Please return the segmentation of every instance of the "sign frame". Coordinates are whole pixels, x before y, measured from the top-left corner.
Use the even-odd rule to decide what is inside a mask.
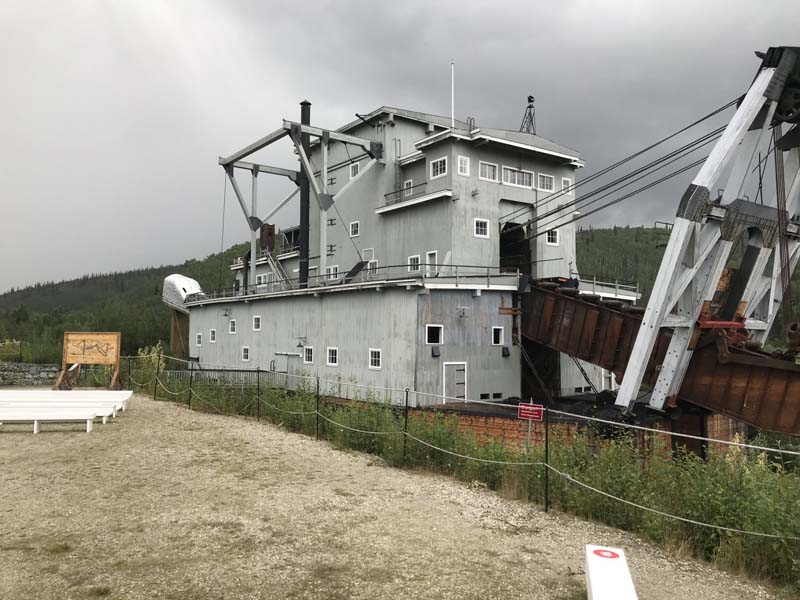
[[[108,389],[122,389],[120,370],[121,332],[64,332],[61,371],[53,389],[70,389],[77,381],[81,364],[89,364],[112,365],[114,370]],[[70,376],[73,372],[75,376],[75,382],[71,381]]]

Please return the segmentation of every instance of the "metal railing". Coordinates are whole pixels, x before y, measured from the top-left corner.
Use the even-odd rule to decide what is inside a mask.
[[[617,296],[632,296],[637,299],[641,297],[638,282],[614,279],[614,281],[603,281],[592,275],[593,276],[583,276],[579,278],[579,289],[583,291],[590,291],[594,294],[608,293],[612,293]]]
[[[272,252],[273,256],[277,258],[290,253],[299,251],[300,247],[298,243],[294,245],[281,247],[277,250]],[[269,252],[268,250],[258,250],[256,256],[256,261],[267,260]],[[244,258],[240,256],[241,257],[235,257],[232,266],[236,267],[244,264]]]
[[[426,192],[427,182],[424,182],[411,187],[399,189],[384,195],[384,206],[387,206],[399,203],[405,201],[412,200],[424,195]]]
[[[309,275],[306,288],[331,288],[344,285],[367,285],[384,281],[389,282],[407,281],[421,285],[430,280],[452,283],[456,286],[474,284],[490,286],[495,285],[516,285],[520,276],[519,269],[509,270],[505,267],[497,267],[432,263],[416,263],[412,265],[407,264],[379,267],[366,267],[349,278],[345,272],[330,273],[322,275]],[[263,294],[278,293],[301,288],[299,277],[286,280],[221,289],[204,293],[189,294],[184,303],[201,302],[207,300],[222,298],[232,298]],[[508,281],[504,283],[497,282],[501,278]],[[507,280],[515,279],[513,284]]]

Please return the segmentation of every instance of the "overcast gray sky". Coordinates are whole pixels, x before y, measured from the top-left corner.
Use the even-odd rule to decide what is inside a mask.
[[[216,158],[239,148],[278,126],[282,117],[296,119],[300,99],[313,101],[312,122],[332,129],[383,104],[443,114],[449,114],[449,61],[456,60],[456,116],[475,116],[478,125],[518,128],[528,93],[535,93],[539,134],[582,151],[589,173],[642,147],[744,92],[759,65],[752,52],[773,45],[799,45],[795,1],[624,1],[421,2],[140,0],[51,2],[4,0],[0,5],[0,69],[4,83],[0,101],[0,291],[30,283],[200,258],[219,249],[223,175]],[[654,219],[671,219],[686,181],[676,181],[601,216],[595,223],[651,224]],[[234,202],[229,196],[225,245],[246,239],[247,230]],[[277,190],[264,188],[261,205],[277,200]],[[289,151],[266,158],[292,166]],[[281,225],[294,221],[291,208],[279,217]]]

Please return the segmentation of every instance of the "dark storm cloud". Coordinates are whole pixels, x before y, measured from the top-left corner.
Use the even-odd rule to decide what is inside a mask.
[[[219,248],[223,178],[216,159],[276,127],[281,117],[297,118],[297,102],[306,96],[313,101],[313,122],[333,128],[383,104],[445,114],[449,113],[449,60],[456,59],[456,116],[474,116],[479,125],[517,128],[528,93],[535,94],[540,135],[580,150],[587,164],[583,177],[743,93],[758,64],[751,51],[781,44],[797,44],[792,2],[520,2],[516,3],[414,2],[149,2],[130,0],[126,2],[39,3],[5,2],[0,9],[0,62],[5,78],[0,103],[0,176],[3,229],[0,256],[0,289],[81,274],[172,262],[207,254]],[[594,223],[650,223],[656,219],[671,219],[687,175],[597,217]],[[225,244],[247,237],[242,218],[229,194]],[[274,200],[282,190],[273,184],[262,186],[262,205]],[[265,158],[291,166],[291,153],[272,151]],[[294,221],[292,209],[280,215],[284,225]]]

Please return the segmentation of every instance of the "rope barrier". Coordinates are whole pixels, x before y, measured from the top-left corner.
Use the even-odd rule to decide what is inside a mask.
[[[317,411],[289,411],[273,405],[265,400],[259,396],[257,396],[258,400],[262,403],[268,407],[280,412],[293,415],[308,415],[317,414]]]
[[[420,439],[407,432],[401,432],[414,441],[438,451],[460,458],[483,463],[504,465],[521,466],[542,466],[546,464],[542,462],[529,462],[507,461],[500,461],[489,459],[484,459],[461,454],[441,448]]]
[[[373,431],[363,430],[351,427],[335,421],[329,418],[321,413],[315,411],[313,412],[317,414],[323,419],[338,427],[352,431],[364,434],[379,435],[394,435],[398,434],[402,435],[405,433],[402,431]]]

